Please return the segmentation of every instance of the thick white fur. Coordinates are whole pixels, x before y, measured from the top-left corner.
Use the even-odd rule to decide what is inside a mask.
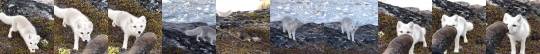
[[[474,28],[472,23],[471,22],[467,22],[465,18],[461,16],[455,15],[451,16],[443,15],[441,19],[441,27],[450,26],[452,26],[456,28],[457,32],[456,37],[454,41],[455,46],[453,52],[457,53],[458,51],[459,53],[459,47],[460,47],[459,43],[460,39],[459,37],[463,37],[464,39],[464,43],[468,43],[468,40],[466,35],[468,31],[470,31]]]
[[[419,42],[423,42],[423,44],[424,42],[423,47],[427,47],[427,43],[425,41],[425,37],[424,37],[426,33],[426,29],[423,27],[422,27],[419,25],[411,22],[407,23],[403,23],[402,21],[398,21],[398,23],[396,27],[396,29],[397,35],[401,35],[406,34],[411,35],[413,38],[413,44],[412,44],[410,49],[409,50],[409,54],[414,54],[414,45]]]
[[[230,15],[232,12],[241,11],[251,11],[259,9],[263,9],[268,8],[270,3],[269,4],[270,0],[216,0],[216,7],[218,15],[218,16],[222,16],[222,17]],[[240,2],[242,3],[237,3]]]
[[[22,37],[25,42],[25,43],[30,51],[31,52],[36,52],[34,51],[39,49],[38,44],[41,38],[37,33],[34,26],[32,25],[30,21],[26,19],[26,17],[20,15],[12,16],[8,16],[4,13],[0,13],[0,20],[4,23],[5,23],[12,26],[9,29],[8,37],[11,38],[12,38],[12,32],[19,32],[19,33]]]
[[[112,26],[114,27],[119,26],[122,30],[124,33],[124,38],[122,47],[123,49],[127,49],[127,47],[129,36],[133,36],[137,38],[143,33],[146,27],[147,20],[146,20],[145,16],[137,17],[125,11],[121,11],[117,10],[108,9],[108,16],[112,21]]]
[[[78,10],[74,8],[60,8],[56,6],[54,6],[54,15],[62,19],[63,19],[62,25],[65,27],[68,26],[70,26],[74,34],[74,50],[78,50],[79,44],[79,38],[80,38],[85,42],[87,42],[91,40],[91,36],[90,36],[93,30],[93,23],[82,13]]]
[[[285,17],[281,20],[283,22],[281,23],[283,27],[281,28],[283,28],[283,32],[288,32],[288,37],[294,40],[297,40],[295,39],[295,35],[297,28],[301,27],[303,24],[300,20],[299,20],[295,18]]]
[[[511,54],[516,54],[516,50],[515,46],[517,41],[521,42],[520,54],[525,54],[526,42],[526,38],[529,36],[530,32],[530,28],[526,18],[521,15],[516,15],[518,16],[513,17],[507,13],[504,14],[503,22],[508,25],[507,26],[509,31],[507,34],[508,38],[509,37],[511,45]]]
[[[196,40],[199,41],[200,41],[200,38],[204,38],[202,39],[211,43],[213,45],[215,44],[216,36],[217,36],[216,31],[214,28],[207,26],[200,26],[198,27],[194,28],[196,29],[188,30],[184,31],[185,34],[191,36],[197,35],[196,38],[197,36]]]
[[[341,23],[341,27],[340,25],[341,29],[341,33],[346,33],[347,34],[347,38],[350,40],[355,41],[354,38],[355,33],[357,29],[357,28],[354,24],[351,18],[345,18],[340,21]]]

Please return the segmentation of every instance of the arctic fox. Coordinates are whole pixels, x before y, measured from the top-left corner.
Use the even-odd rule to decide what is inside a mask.
[[[103,34],[102,34],[100,35],[99,35],[92,39],[92,41],[90,41],[86,46],[84,50],[83,48],[83,53],[81,54],[99,54],[108,53],[106,52],[107,50],[108,40],[108,36]]]
[[[156,37],[156,34],[152,32],[147,32],[143,34],[140,38],[136,38],[135,42],[132,47],[128,50],[127,54],[150,54],[149,51],[151,51],[154,46],[155,46],[157,41],[158,41]]]
[[[456,37],[454,41],[456,43],[454,43],[456,47],[455,46],[453,52],[459,52],[459,50],[460,44],[459,46],[460,37],[463,37],[464,39],[464,43],[468,43],[468,40],[466,35],[468,31],[470,31],[474,28],[472,23],[471,22],[467,22],[463,17],[457,15],[451,16],[443,15],[441,19],[441,23],[442,27],[451,26],[456,28],[457,32],[457,33]]]
[[[223,17],[226,16],[230,15],[232,12],[241,11],[251,11],[259,9],[264,9],[269,7],[270,1],[271,0],[216,0],[216,7],[218,15],[219,16]],[[243,3],[238,3],[238,2],[242,2]]]
[[[427,47],[427,43],[425,41],[425,36],[424,38],[426,31],[427,30],[423,27],[422,27],[419,25],[412,22],[406,23],[401,22],[403,21],[398,21],[398,23],[396,27],[397,27],[396,29],[397,35],[409,34],[410,35],[413,37],[413,44],[411,46],[409,53],[413,53],[414,44],[418,43],[419,42],[425,43],[423,45],[423,47]]]
[[[295,18],[285,17],[280,21],[283,23],[281,23],[283,27],[281,28],[283,28],[283,32],[288,32],[288,37],[294,40],[297,40],[295,39],[295,35],[297,28],[298,28],[300,27],[304,24],[299,20]]]
[[[37,33],[34,26],[32,25],[30,21],[26,19],[26,17],[20,15],[12,16],[8,16],[4,13],[0,13],[0,20],[4,23],[5,23],[12,26],[9,28],[8,37],[11,38],[12,38],[12,32],[19,32],[19,33],[22,37],[25,42],[25,43],[30,51],[31,52],[36,52],[34,51],[39,49],[39,47],[37,45],[41,39],[41,38]]]
[[[403,34],[405,35],[400,35],[397,37],[393,39],[392,40],[388,45],[384,52],[381,54],[403,54],[407,53],[412,54],[412,52],[408,51],[413,49],[407,49],[410,48],[415,48],[410,46],[413,45],[413,39],[414,39],[411,35]]]
[[[196,38],[197,41],[200,41],[200,38],[202,38],[206,41],[210,42],[212,46],[213,45],[215,44],[216,36],[217,36],[216,34],[216,30],[214,28],[207,26],[201,26],[197,27],[195,29],[189,30],[184,31],[185,34],[189,36],[192,36],[197,35]]]
[[[486,32],[484,38],[485,36],[484,41],[486,42],[484,42],[486,45],[486,49],[485,47],[486,54],[496,54],[496,48],[499,43],[500,45],[500,41],[502,41],[502,40],[506,35],[507,37],[508,29],[507,25],[500,21],[499,21],[497,22],[496,22],[490,25],[486,28]]]
[[[108,9],[108,16],[112,21],[112,25],[113,27],[120,26],[120,27],[124,33],[124,38],[122,47],[123,49],[127,49],[127,47],[129,36],[135,36],[136,38],[140,36],[144,31],[146,27],[147,20],[146,20],[145,16],[137,17],[125,11],[121,11],[117,10]]]
[[[352,19],[350,18],[344,18],[343,20],[342,18],[341,25],[341,31],[342,33],[346,33],[347,34],[347,38],[350,40],[355,41],[354,38],[355,33],[357,29],[357,28],[353,23]]]
[[[507,13],[504,14],[503,22],[508,25],[507,26],[509,31],[507,34],[508,38],[509,37],[511,45],[511,54],[515,54],[516,53],[516,49],[515,46],[517,41],[520,41],[521,43],[520,54],[524,54],[525,52],[526,39],[529,35],[530,34],[530,30],[529,23],[528,23],[526,18],[521,15],[512,16]]]
[[[445,54],[447,53],[447,49],[450,49],[450,47],[452,43],[456,37],[457,31],[454,27],[448,26],[444,27],[443,27],[436,31],[432,36],[433,37],[432,40],[431,51],[432,49],[432,54]]]
[[[87,42],[91,40],[91,36],[90,36],[93,30],[93,23],[82,13],[78,10],[74,8],[60,8],[56,6],[54,6],[54,15],[62,19],[63,19],[62,25],[65,27],[68,26],[70,26],[73,31],[74,35],[74,50],[78,50],[79,44],[79,38],[80,38],[85,42]]]

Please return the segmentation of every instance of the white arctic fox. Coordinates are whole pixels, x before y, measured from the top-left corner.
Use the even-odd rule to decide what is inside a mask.
[[[214,28],[207,26],[200,26],[198,27],[194,28],[196,29],[188,30],[184,31],[185,34],[191,36],[197,35],[196,38],[197,36],[196,40],[199,41],[200,41],[200,38],[204,38],[202,39],[211,43],[213,45],[215,44],[216,36],[217,36],[216,34],[216,30]]]
[[[143,33],[146,27],[146,23],[147,23],[145,16],[137,17],[125,11],[121,11],[117,10],[108,9],[108,16],[112,21],[112,25],[113,27],[120,26],[120,27],[124,33],[124,38],[122,47],[123,49],[127,49],[127,47],[129,36],[133,36],[137,38]]]
[[[82,13],[78,10],[74,8],[60,8],[56,6],[54,6],[54,15],[62,19],[63,19],[62,25],[65,27],[68,26],[70,26],[74,34],[74,50],[78,50],[79,44],[79,38],[80,38],[85,42],[87,42],[91,40],[91,36],[90,36],[93,30],[93,23]]]
[[[9,31],[8,36],[10,38],[12,38],[12,32],[19,32],[19,33],[22,37],[25,42],[25,43],[30,51],[31,52],[36,52],[34,51],[40,48],[37,45],[39,42],[41,38],[37,33],[34,26],[30,23],[30,21],[26,19],[26,17],[20,15],[12,16],[8,16],[4,13],[0,13],[0,20],[4,23],[12,26],[10,27]]]
[[[474,28],[472,23],[471,22],[467,22],[465,18],[461,16],[455,15],[451,16],[443,15],[441,19],[441,25],[442,27],[449,26],[455,27],[457,31],[456,37],[454,41],[455,46],[453,52],[459,52],[459,50],[460,44],[459,46],[460,37],[463,37],[464,39],[464,43],[468,43],[468,40],[466,35],[468,31],[470,31]]]
[[[530,30],[529,23],[528,23],[526,18],[521,15],[516,15],[518,16],[513,17],[507,13],[504,14],[503,23],[507,24],[507,25],[509,32],[507,34],[508,38],[509,37],[511,45],[511,54],[515,54],[516,52],[516,46],[515,46],[517,41],[519,41],[521,42],[520,54],[525,54],[525,48],[526,39],[529,35],[530,34]]]
[[[282,22],[281,25],[282,23],[283,32],[288,32],[288,37],[294,40],[297,40],[295,39],[295,35],[297,28],[301,27],[303,24],[300,20],[299,20],[295,18],[285,17],[280,21]]]
[[[347,34],[347,38],[350,40],[355,41],[354,38],[355,33],[357,29],[357,28],[354,24],[351,18],[345,18],[343,19],[342,19],[341,24],[340,28],[341,26],[341,31],[342,33],[346,33]]]
[[[409,50],[409,54],[413,54],[414,53],[413,49],[414,51],[413,47],[414,49],[414,44],[419,43],[417,42],[421,42],[425,43],[423,45],[423,47],[427,47],[427,43],[425,41],[425,37],[424,37],[426,33],[426,29],[423,27],[422,27],[419,25],[412,22],[406,23],[401,22],[403,21],[398,21],[398,23],[396,27],[397,33],[397,35],[401,35],[406,34],[411,35],[413,38],[413,44],[412,44],[410,49]]]

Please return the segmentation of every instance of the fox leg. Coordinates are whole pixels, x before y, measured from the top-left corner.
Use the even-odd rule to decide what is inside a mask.
[[[122,49],[127,49],[128,40],[129,36],[128,34],[124,34],[124,38],[122,46]]]
[[[459,51],[459,46],[460,48],[459,43],[459,41],[460,39],[458,35],[456,39],[455,37],[454,44],[455,44],[453,52],[456,53],[460,52]]]
[[[12,33],[14,30],[15,26],[11,25],[13,26],[10,28],[9,27],[8,38],[12,38]]]
[[[76,34],[74,34],[74,39],[75,41],[74,41],[74,48],[73,48],[74,50],[78,50],[78,47],[79,47],[79,37]],[[75,33],[75,32],[74,32]]]
[[[526,45],[525,47],[526,43],[526,38],[523,38],[521,41],[521,42],[520,46],[521,44],[520,49],[520,54],[525,54],[526,49],[525,51]]]

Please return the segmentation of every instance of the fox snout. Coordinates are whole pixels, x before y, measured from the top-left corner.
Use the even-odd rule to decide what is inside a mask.
[[[142,32],[143,31],[138,31],[138,34],[141,34]]]

